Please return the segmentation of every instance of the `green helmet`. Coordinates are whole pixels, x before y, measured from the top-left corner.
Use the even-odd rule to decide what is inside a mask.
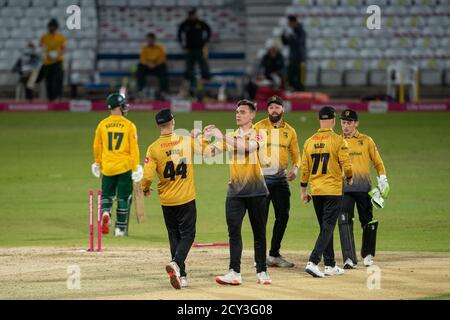
[[[126,115],[129,110],[129,106],[127,101],[125,97],[122,95],[118,93],[113,93],[108,96],[106,100],[107,107],[111,110],[115,108],[120,107],[124,115]]]

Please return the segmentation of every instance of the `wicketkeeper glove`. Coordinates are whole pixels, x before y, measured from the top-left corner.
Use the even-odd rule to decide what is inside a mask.
[[[92,173],[96,178],[100,178],[101,173],[100,170],[100,165],[98,163],[94,163],[91,165],[91,169]]]
[[[390,190],[390,187],[388,183],[387,178],[385,175],[382,175],[377,178],[378,184],[378,188],[380,191],[381,195],[383,198],[387,198]]]
[[[371,200],[372,204],[375,208],[384,208],[384,200],[378,187],[376,187],[370,191],[369,194],[371,196]]]
[[[143,176],[143,167],[140,165],[138,165],[137,168],[137,170],[132,172],[132,180],[135,182],[140,182],[142,180]]]

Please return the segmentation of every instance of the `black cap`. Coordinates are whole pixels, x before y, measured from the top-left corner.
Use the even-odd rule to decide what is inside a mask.
[[[268,106],[273,103],[275,103],[279,105],[283,106],[283,101],[281,97],[275,95],[271,97],[267,100],[267,106]]]
[[[341,120],[354,121],[358,121],[358,116],[356,112],[354,110],[350,109],[346,109],[341,113],[340,118]]]
[[[158,112],[155,117],[156,122],[158,125],[163,124],[172,120],[174,117],[170,109],[163,109],[159,111]]]
[[[319,112],[319,119],[321,120],[325,120],[334,119],[336,113],[334,108],[330,106],[324,106]]]

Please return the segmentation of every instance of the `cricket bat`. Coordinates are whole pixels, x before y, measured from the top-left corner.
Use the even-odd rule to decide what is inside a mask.
[[[30,76],[26,84],[26,87],[31,90],[33,90],[35,86],[37,80],[42,66],[42,64],[38,64],[40,65],[35,68],[34,68],[30,75]]]
[[[136,212],[137,222],[140,224],[144,222],[145,220],[145,214],[144,199],[144,195],[140,182],[134,182],[133,185],[133,199],[135,211]]]

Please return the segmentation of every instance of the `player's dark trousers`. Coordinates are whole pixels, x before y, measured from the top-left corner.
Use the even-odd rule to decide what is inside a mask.
[[[208,63],[203,53],[203,49],[198,49],[194,50],[186,50],[186,63],[185,78],[190,81],[191,87],[195,87],[196,82],[195,73],[195,66],[197,62],[199,65],[201,74],[201,78],[205,80],[209,80],[211,76],[210,77],[210,73]]]
[[[355,244],[353,230],[353,224],[355,205],[356,203],[360,223],[362,228],[373,220],[373,209],[370,197],[367,192],[345,192],[343,198],[341,214],[338,221],[343,259],[344,262],[348,259],[352,260],[354,264],[358,263],[357,258]]]
[[[304,91],[305,89],[304,84],[306,73],[306,68],[304,63],[296,62],[292,62],[288,65],[287,72],[287,76],[289,84],[297,91]]]
[[[138,66],[136,75],[137,79],[137,87],[138,91],[142,91],[146,85],[146,77],[151,75],[155,75],[158,79],[159,85],[161,91],[168,92],[168,76],[167,65],[164,63],[157,66],[151,69],[147,66],[143,64],[139,63]]]
[[[129,214],[130,211],[133,187],[131,176],[132,171],[131,170],[124,173],[112,176],[102,176],[102,212],[107,211],[111,216],[111,210],[113,203],[113,199],[117,196],[118,205],[117,206],[117,213],[116,226],[128,234]]]
[[[27,83],[30,77],[30,75],[22,75],[20,79],[21,84],[22,84],[25,91],[25,98],[28,100],[32,100],[33,98],[34,91],[31,89],[27,87]]]
[[[254,243],[254,254],[256,265],[256,269],[258,273],[267,270],[266,261],[266,236],[267,210],[266,206],[267,198],[266,196],[257,196],[255,197],[227,197],[226,202],[226,219],[228,228],[230,247],[230,263],[229,268],[234,270],[236,272],[240,273],[240,266],[243,246],[242,245],[242,236],[241,232],[242,224],[246,211],[248,211],[251,226],[253,231]]]
[[[271,247],[269,252],[269,256],[276,257],[280,256],[280,249],[282,240],[284,236],[287,225],[289,219],[290,201],[290,191],[289,186],[287,181],[282,181],[274,183],[268,183],[266,182],[267,186],[270,194],[267,199],[267,210],[269,212],[270,202],[272,202],[274,209],[275,218],[275,222],[273,227],[273,231],[271,243]]]
[[[42,66],[39,77],[39,79],[45,78],[46,89],[47,95],[48,100],[52,101],[58,98],[61,98],[63,93],[63,76],[64,78],[63,69],[63,63],[61,62],[51,64]]]
[[[312,198],[316,214],[320,227],[320,233],[318,237],[314,248],[308,260],[318,265],[323,254],[325,266],[335,267],[335,259],[333,243],[333,234],[337,219],[341,209],[342,201],[342,196],[313,196]]]
[[[366,192],[345,192],[343,198],[342,211],[349,214],[349,219],[354,219],[354,213],[355,203],[358,211],[359,220],[362,228],[368,223],[372,221],[373,217],[373,208],[370,195]]]
[[[162,206],[163,213],[169,239],[172,261],[175,261],[180,268],[180,276],[186,276],[185,265],[185,261],[192,245],[193,244],[196,232],[196,218],[197,216],[195,199],[185,204],[174,206]]]

